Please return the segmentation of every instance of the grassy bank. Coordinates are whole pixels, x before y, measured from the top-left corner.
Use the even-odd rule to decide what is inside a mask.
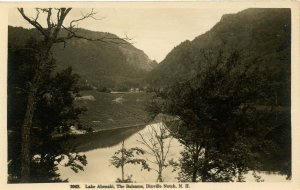
[[[136,125],[145,124],[149,119],[148,113],[145,111],[145,107],[148,101],[152,96],[152,94],[144,92],[134,93],[119,93],[117,94],[100,92],[93,90],[89,91],[82,91],[81,93],[82,97],[76,101],[77,106],[85,106],[88,110],[87,112],[80,116],[80,121],[84,127],[92,127],[96,131],[114,128],[126,127]]]

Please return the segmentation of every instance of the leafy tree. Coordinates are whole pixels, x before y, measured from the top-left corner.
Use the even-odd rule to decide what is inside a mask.
[[[32,56],[36,58],[33,67],[35,68],[28,89],[28,93],[24,118],[22,124],[21,163],[20,167],[21,171],[21,182],[28,182],[30,175],[30,160],[31,130],[34,116],[36,112],[36,103],[38,99],[38,90],[41,84],[44,73],[47,74],[49,67],[51,67],[53,58],[52,55],[53,44],[62,43],[65,45],[68,39],[76,38],[97,41],[102,42],[123,43],[124,39],[112,37],[104,37],[97,39],[88,38],[77,34],[79,22],[91,18],[96,19],[94,10],[86,14],[82,14],[81,18],[70,21],[67,26],[64,22],[72,8],[35,8],[36,13],[34,17],[31,17],[26,14],[24,8],[17,8],[22,17],[38,31],[42,38],[38,45],[38,49],[31,49],[35,54]],[[46,26],[43,27],[40,21],[41,15],[44,15],[46,19]],[[61,34],[61,30],[66,31],[64,36]]]
[[[47,68],[40,78],[40,84],[37,90],[37,95],[35,103],[36,111],[32,120],[30,134],[31,145],[29,157],[31,172],[28,178],[28,182],[55,182],[62,181],[57,172],[57,165],[67,161],[64,165],[69,167],[75,171],[83,170],[83,166],[87,164],[86,157],[75,152],[71,147],[67,147],[62,144],[65,139],[53,138],[53,134],[58,132],[62,127],[64,132],[69,130],[70,126],[78,124],[78,115],[82,113],[85,109],[73,106],[74,97],[79,96],[78,91],[78,85],[79,76],[72,73],[72,69],[68,68],[58,73],[54,73],[55,61],[53,58]],[[8,141],[9,177],[9,182],[20,182],[21,174],[20,168],[22,161],[21,153],[22,149],[22,121],[24,120],[26,109],[26,102],[28,101],[31,82],[35,72],[37,72],[36,63],[38,58],[35,53],[35,49],[37,52],[40,44],[34,39],[30,39],[26,46],[15,49],[9,49],[8,62],[8,137]]]
[[[124,171],[125,165],[130,164],[135,164],[133,165],[140,164],[142,165],[142,169],[148,169],[146,170],[150,171],[150,169],[148,165],[144,159],[138,158],[134,158],[137,156],[142,155],[145,153],[144,150],[141,149],[137,147],[128,149],[126,149],[124,143],[124,139],[122,142],[122,148],[117,151],[116,151],[114,156],[112,156],[111,160],[111,164],[115,166],[117,168],[121,167],[121,173],[122,175],[121,180],[119,177],[116,182],[125,183],[133,182],[132,181],[132,175],[127,176],[127,178],[123,177],[125,176]]]
[[[274,111],[274,107],[270,102],[262,101],[268,97],[268,87],[270,85],[263,74],[259,72],[261,59],[256,58],[252,61],[245,62],[240,51],[233,51],[228,54],[218,51],[218,53],[203,51],[203,55],[205,62],[204,66],[200,68],[196,77],[186,82],[181,83],[177,83],[162,91],[157,91],[159,99],[153,101],[148,111],[156,114],[160,112],[178,117],[179,121],[174,122],[178,130],[173,131],[173,135],[185,146],[180,162],[174,165],[179,166],[180,172],[179,180],[184,181],[231,181],[235,180],[244,181],[243,175],[250,169],[256,169],[259,164],[257,160],[257,152],[252,151],[258,147],[262,150],[269,150],[264,144],[269,133],[279,126],[271,121],[278,111]]]

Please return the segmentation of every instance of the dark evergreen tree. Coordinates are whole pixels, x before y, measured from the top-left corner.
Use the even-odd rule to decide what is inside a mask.
[[[78,91],[78,85],[79,76],[72,73],[72,69],[68,68],[58,73],[54,73],[55,64],[55,60],[52,59],[50,63],[41,76],[39,87],[37,91],[36,112],[33,117],[32,124],[30,142],[30,165],[31,171],[29,179],[30,182],[56,182],[61,181],[57,172],[57,166],[64,158],[68,159],[65,165],[71,167],[74,171],[83,170],[83,166],[87,164],[85,156],[77,154],[71,147],[66,147],[63,142],[66,137],[62,138],[54,138],[53,135],[55,133],[69,130],[70,126],[78,124],[78,115],[84,111],[84,108],[74,107],[74,97],[79,96]],[[21,152],[21,138],[22,122],[25,116],[26,104],[28,97],[28,93],[34,73],[38,71],[36,64],[38,62],[36,54],[39,53],[39,42],[31,38],[25,47],[19,47],[9,48],[8,63],[8,136],[9,182],[20,182]]]

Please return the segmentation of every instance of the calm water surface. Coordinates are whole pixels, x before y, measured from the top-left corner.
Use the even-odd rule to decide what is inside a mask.
[[[111,165],[110,160],[116,151],[121,148],[121,141],[124,139],[118,139],[118,143],[112,143],[115,144],[114,146],[97,148],[93,150],[86,151],[83,153],[87,156],[88,164],[85,168],[85,171],[81,171],[75,174],[71,169],[63,167],[59,167],[59,171],[62,179],[68,178],[70,182],[88,182],[92,183],[105,182],[112,183],[116,181],[116,179],[121,177],[121,170],[119,167],[118,169]],[[152,170],[149,172],[141,169],[140,165],[129,165],[131,164],[125,166],[125,175],[133,174],[132,180],[135,182],[155,182],[157,177],[156,171]],[[140,139],[139,133],[146,135],[151,125],[149,125],[126,138],[125,141],[125,148],[142,147],[138,141],[136,141]],[[176,160],[180,157],[180,153],[183,149],[183,147],[176,139],[172,139],[171,144],[170,151],[167,160],[172,159]],[[276,173],[270,174],[262,172],[258,174],[267,182],[282,182],[286,181],[284,176],[280,175]],[[164,182],[176,182],[177,172],[172,172],[172,167],[167,167],[163,172]],[[255,180],[250,173],[246,175],[246,181],[252,182]],[[155,127],[163,123],[157,123],[155,124],[151,124]],[[113,137],[111,137],[112,142],[117,140]],[[150,160],[152,158],[148,156]],[[153,164],[152,167],[156,167]]]

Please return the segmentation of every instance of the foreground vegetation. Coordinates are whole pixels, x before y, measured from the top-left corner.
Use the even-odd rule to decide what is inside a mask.
[[[270,44],[279,42],[268,56],[257,50],[253,55],[247,48],[231,46],[225,45],[230,41],[223,41],[213,48],[193,46],[182,46],[185,53],[176,52],[171,54],[181,56],[170,60],[176,60],[178,68],[183,64],[194,67],[186,68],[189,72],[182,72],[170,62],[163,67],[165,72],[158,72],[159,77],[150,80],[152,93],[146,92],[113,94],[92,90],[79,93],[79,76],[73,73],[72,67],[57,73],[56,62],[51,51],[55,43],[64,43],[72,37],[89,40],[77,34],[75,25],[70,24],[70,28],[64,28],[68,35],[63,37],[58,35],[64,20],[71,8],[55,9],[57,16],[57,23],[51,23],[52,8],[37,9],[37,18],[33,20],[25,15],[24,9],[18,8],[21,15],[42,33],[43,40],[30,39],[23,47],[9,47],[8,64],[8,140],[9,182],[61,182],[57,167],[65,157],[69,160],[63,165],[76,171],[83,170],[87,162],[86,156],[78,153],[78,150],[85,151],[99,147],[112,146],[138,131],[147,123],[162,113],[176,118],[171,127],[170,134],[163,128],[150,130],[150,138],[141,137],[140,143],[145,145],[154,158],[146,161],[155,163],[159,182],[163,182],[163,170],[171,164],[179,173],[178,180],[185,182],[213,182],[244,181],[245,174],[250,170],[265,170],[264,162],[270,162],[274,165],[266,170],[277,170],[291,178],[291,142],[290,53],[289,10],[283,10],[270,19],[279,19],[284,15],[282,22],[284,26],[269,40]],[[166,157],[170,146],[166,146],[165,140],[171,136],[185,146],[179,161],[167,163]],[[67,132],[74,126],[96,132],[74,137],[64,135],[60,138],[53,138],[52,134]],[[133,154],[133,149],[126,149],[123,143],[119,156],[114,157],[113,165],[125,167],[124,154]],[[48,28],[43,28],[37,21],[40,12],[48,15]],[[245,14],[266,16],[265,11],[251,10]],[[138,164],[142,160],[137,160],[130,156],[127,160]],[[94,16],[93,10],[82,19]],[[144,153],[142,149],[138,149],[137,154]],[[126,181],[123,171],[121,181]],[[176,72],[167,68],[171,65]],[[190,71],[193,75],[185,77]],[[166,80],[165,76],[173,76]],[[151,104],[146,105],[151,98]],[[145,169],[146,162],[142,162]]]
[[[179,181],[199,181],[231,181],[236,178],[240,181],[244,181],[244,175],[251,169],[258,170],[262,169],[262,157],[272,157],[272,160],[282,159],[281,168],[276,168],[282,173],[291,178],[291,154],[290,150],[291,143],[289,99],[278,98],[278,91],[282,92],[284,97],[288,97],[290,82],[285,80],[290,76],[281,76],[284,80],[279,84],[276,78],[268,78],[267,74],[259,70],[260,62],[256,59],[248,63],[244,61],[239,51],[233,51],[227,55],[221,50],[217,52],[203,51],[206,66],[199,69],[197,76],[185,82],[175,83],[164,89],[156,92],[157,98],[152,101],[149,111],[153,113],[164,113],[178,117],[179,121],[174,123],[177,129],[173,134],[185,147],[179,162],[174,164],[179,171]]]

